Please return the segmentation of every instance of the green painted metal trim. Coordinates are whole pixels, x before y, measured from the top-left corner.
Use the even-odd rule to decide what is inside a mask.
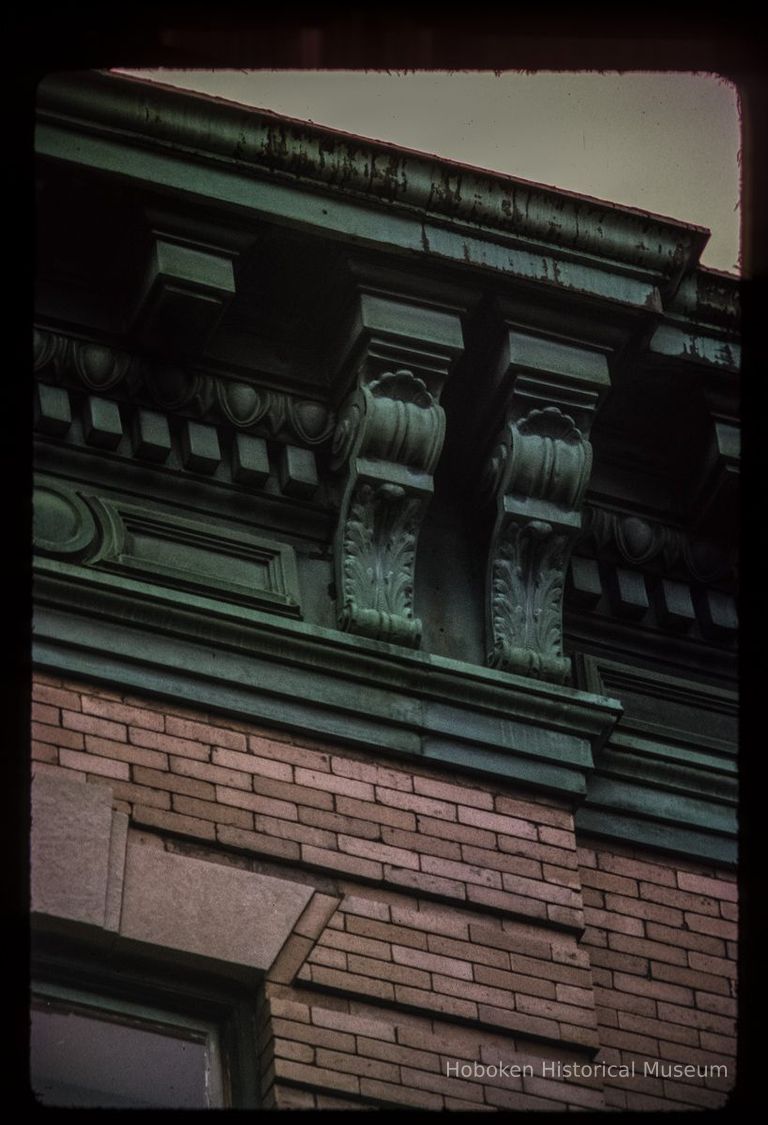
[[[463,230],[454,222],[449,228],[406,213],[376,210],[349,199],[319,196],[288,183],[260,182],[236,167],[193,166],[188,158],[129,147],[110,138],[79,136],[55,126],[41,125],[36,134],[39,155],[178,191],[187,197],[246,212],[252,218],[254,213],[310,232],[321,230],[324,236],[356,240],[357,244],[432,257],[439,264],[453,263],[566,290],[590,295],[642,311],[652,305],[656,289],[651,280],[624,275],[607,263],[588,259],[574,262],[561,258],[556,251],[500,243],[498,233]]]
[[[709,236],[705,228],[434,157],[254,109],[248,109],[130,79],[87,73],[52,76],[40,84],[37,109],[42,120],[122,138],[144,148],[156,147],[209,163],[227,163],[243,170],[253,183],[254,174],[289,181],[343,195],[367,199],[380,209],[408,208],[424,216],[435,215],[453,223],[461,222],[580,253],[596,255],[638,270],[652,270],[676,282],[685,270],[695,264]]]
[[[613,813],[606,810],[582,807],[576,810],[575,821],[577,836],[588,835],[603,839],[651,848],[685,858],[710,861],[725,866],[733,866],[738,862],[737,841],[729,836],[723,836],[617,813]]]

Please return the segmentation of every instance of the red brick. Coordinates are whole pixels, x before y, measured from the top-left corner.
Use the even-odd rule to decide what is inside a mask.
[[[305,1063],[311,1064],[315,1062],[315,1050],[311,1047],[302,1043],[276,1039],[273,1048],[274,1054],[277,1058],[288,1059],[293,1059]]]
[[[60,677],[53,676],[35,669],[33,673],[33,682],[36,684],[41,684],[60,687],[63,686],[64,682]]]
[[[418,857],[405,850],[381,843],[341,834],[338,837],[338,846],[341,851],[357,856],[390,864],[399,867],[418,869],[419,863]]]
[[[603,852],[599,854],[598,859],[599,867],[606,871],[633,879],[646,881],[665,886],[676,886],[675,872],[670,868],[633,858]]]
[[[674,966],[652,962],[651,969],[653,977],[660,980],[683,985],[692,988],[725,995],[730,995],[728,979],[721,975],[683,967]]]
[[[135,805],[133,811],[133,819],[138,823],[152,826],[172,832],[212,840],[216,839],[216,832],[214,824],[210,821],[141,805]]]
[[[642,979],[616,971],[613,976],[614,987],[621,992],[631,993],[680,1004],[693,1005],[693,991],[689,988],[654,980]]]
[[[735,1056],[736,1052],[736,1038],[714,1034],[703,1030],[700,1035],[701,1046],[703,1049],[730,1055]]]
[[[482,809],[493,810],[494,804],[492,795],[483,789],[458,785],[441,781],[430,777],[416,776],[414,780],[414,790],[418,794],[455,804],[461,804]]]
[[[84,771],[79,771],[61,767],[55,764],[43,761],[33,761],[31,765],[31,775],[34,777],[40,774],[48,774],[56,776],[63,776],[73,780],[86,782],[86,775]]]
[[[381,830],[381,838],[383,842],[414,852],[420,852],[425,854],[442,856],[444,858],[460,860],[462,857],[460,845],[450,841],[431,836],[426,836],[417,832],[408,832],[382,825]]]
[[[312,952],[307,959],[309,963],[315,963],[331,967],[340,970],[347,970],[347,955],[343,952],[337,949],[326,946],[315,946]],[[301,972],[298,979],[303,979]]]
[[[403,771],[385,767],[373,762],[365,762],[352,758],[335,755],[331,759],[331,769],[333,773],[351,779],[375,785],[381,785],[398,790],[412,792],[414,785],[411,774]]]
[[[313,1023],[321,1027],[333,1029],[337,1037],[339,1032],[346,1032],[355,1035],[368,1037],[365,1042],[370,1044],[374,1039],[394,1043],[395,1039],[395,1029],[391,1023],[381,1020],[327,1009],[315,1006],[311,1011]],[[346,1039],[346,1035],[340,1038]]]
[[[275,1072],[278,1077],[326,1089],[338,1089],[356,1094],[359,1090],[359,1080],[355,1075],[347,1074],[286,1059],[275,1059]]]
[[[586,917],[590,925],[599,927],[616,932],[642,937],[644,933],[644,924],[639,918],[628,916],[608,910],[601,910],[591,907],[587,912]]]
[[[449,821],[436,819],[419,814],[418,819],[418,831],[426,836],[433,836],[455,842],[468,844],[492,849],[496,849],[496,837],[494,833]]]
[[[619,913],[679,928],[683,921],[683,914],[681,910],[635,898],[609,893],[605,894],[606,909]]]
[[[213,785],[209,783],[180,775],[134,765],[133,770],[133,779],[138,784],[155,788],[172,791],[206,800],[215,800],[216,791]]]
[[[339,918],[345,915],[354,915],[389,922],[391,917],[390,908],[387,901],[383,900],[380,894],[373,897],[365,894],[357,893],[363,889],[357,887],[355,893],[344,893],[340,888],[340,892],[345,894],[341,904],[340,911],[335,917]]]
[[[538,827],[538,836],[541,841],[548,844],[565,849],[575,850],[575,839],[572,831],[569,832],[557,829],[546,827]]]
[[[40,703],[49,705],[54,708],[63,708],[73,712],[81,710],[81,702],[79,693],[40,683],[34,682],[32,686],[32,699]]]
[[[501,795],[496,798],[496,808],[501,813],[539,824],[547,825],[573,833],[573,816],[569,811],[547,805],[539,801],[526,801],[506,795]]]
[[[249,735],[248,740],[248,747],[251,752],[261,757],[311,769],[330,772],[330,758],[329,754],[298,746],[282,741],[275,741],[271,738]]]
[[[299,819],[296,805],[270,797],[217,785],[216,790],[217,801],[223,804],[265,814],[272,817],[295,821]]]
[[[537,834],[535,826],[528,822],[505,815],[477,810],[464,807],[460,807],[458,811],[458,819],[462,823],[480,828],[498,832],[508,836],[526,838],[530,840],[537,840]]]
[[[203,782],[207,782],[211,785],[225,785],[232,789],[240,789],[251,790],[251,775],[239,773],[234,769],[226,769],[222,766],[212,765],[208,762],[199,762],[194,758],[185,758],[171,757],[171,769],[174,774],[180,774],[184,777],[196,777]]]
[[[685,918],[688,928],[692,931],[715,936],[725,939],[736,940],[738,936],[738,929],[736,924],[727,920],[689,913],[685,913]]]
[[[412,1106],[419,1109],[436,1110],[442,1109],[443,1101],[440,1095],[423,1090],[405,1087],[399,1084],[396,1085],[379,1080],[363,1077],[360,1082],[360,1093],[378,1103],[390,1103],[396,1106]]]
[[[717,916],[719,912],[717,900],[701,895],[693,894],[676,888],[660,887],[653,884],[640,882],[640,895],[643,900],[656,903],[660,903],[683,911],[690,910],[700,914]]]
[[[227,825],[218,824],[216,828],[217,839],[223,844],[259,854],[264,854],[290,860],[298,860],[300,853],[300,845],[296,842],[266,835]]]
[[[374,786],[366,782],[362,782],[349,778],[296,766],[295,771],[296,782],[314,790],[319,790],[331,793],[337,793],[345,797],[367,801],[372,801],[374,797]]]
[[[113,761],[113,760],[62,748],[59,754],[59,759],[62,766],[125,781],[130,781],[130,769],[127,763]]]
[[[474,966],[474,979],[479,983],[515,992],[521,992],[530,996],[539,996],[551,999],[556,999],[556,989],[552,981],[532,976],[527,976],[512,972],[507,969],[499,969],[477,963]]]
[[[505,951],[459,941],[439,935],[429,934],[427,938],[428,948],[433,952],[456,958],[463,958],[479,966],[486,966],[509,971],[509,955]]]
[[[695,1001],[696,1007],[706,1011],[714,1012],[735,1018],[737,1014],[737,1004],[734,997],[697,991],[695,995]]]
[[[360,801],[350,797],[340,795],[335,798],[335,806],[338,813],[361,819],[370,822],[385,824],[397,828],[408,830],[413,830],[416,826],[416,816],[403,808],[391,807],[370,801]],[[397,794],[404,797],[408,794]]]
[[[469,927],[465,916],[456,912],[452,907],[446,908],[430,903],[420,902],[417,908],[398,902],[391,905],[391,915],[393,922],[425,931],[431,936],[440,935],[467,940],[469,934]]]
[[[666,1096],[675,1108],[678,1103],[688,1105],[716,1108],[723,1106],[727,1096],[725,1092],[720,1090],[712,1090],[699,1086],[678,1083],[671,1080],[665,1080],[664,1084]]]
[[[392,960],[392,951],[389,943],[355,934],[341,931],[328,930],[323,936],[322,941],[323,946],[327,946],[348,953],[353,953],[382,960]]]
[[[494,850],[462,845],[461,850],[463,859],[468,863],[485,866],[493,869],[505,871],[509,873],[538,879],[542,878],[542,866],[538,861],[530,858],[500,853]]]
[[[169,735],[178,736],[185,739],[245,752],[247,748],[246,736],[238,731],[231,730],[221,726],[180,718],[174,715],[168,715],[166,719],[166,730]]]
[[[31,720],[53,726],[60,726],[60,713],[57,707],[35,702],[33,702],[31,708]]]
[[[212,752],[212,760],[214,764],[235,771],[273,778],[277,780],[290,782],[293,778],[293,767],[285,763],[237,751],[215,747]]]
[[[349,932],[371,937],[386,941],[396,942],[401,945],[406,945],[424,950],[427,948],[427,938],[425,934],[415,930],[411,930],[374,919],[347,915],[346,926]]]
[[[517,1010],[526,1014],[567,1022],[574,1025],[592,1028],[596,1027],[596,1016],[593,1008],[566,1004],[558,1000],[518,993],[515,1005]]]
[[[403,984],[418,988],[430,989],[430,978],[429,973],[419,969],[409,967],[397,962],[390,962],[379,959],[371,959],[360,954],[350,953],[348,957],[348,964],[350,972],[373,977],[378,980],[389,980],[396,984]]]
[[[119,742],[127,742],[127,728],[125,724],[111,721],[91,715],[63,710],[62,715],[62,723],[65,728],[79,731],[83,733]]]
[[[378,1039],[367,1038],[361,1035],[357,1039],[358,1053],[363,1056],[376,1058],[397,1064],[408,1064],[422,1072],[426,1070],[439,1073],[441,1069],[441,1060],[438,1054],[399,1045],[389,1042],[382,1042]]]
[[[398,945],[392,945],[392,956],[395,962],[432,972],[438,973],[470,981],[473,979],[472,966],[466,961]]]
[[[400,1077],[399,1066],[381,1060],[346,1054],[320,1047],[317,1051],[317,1060],[319,1065],[331,1067],[338,1071],[357,1074],[369,1078],[387,1081],[397,1082]]]
[[[398,1002],[404,1005],[427,1011],[431,1010],[441,1012],[448,1015],[477,1019],[478,1015],[478,1008],[475,1001],[446,994],[441,994],[431,990],[421,989],[406,985],[398,984],[395,987],[395,995]]]
[[[564,1099],[569,1106],[598,1109],[603,1109],[605,1105],[603,1092],[598,1089],[591,1089],[576,1085],[572,1082],[560,1082],[539,1077],[523,1077],[523,1087],[525,1092],[543,1097]]]
[[[735,883],[721,879],[715,879],[680,871],[677,877],[679,887],[684,890],[718,899],[723,899],[727,901],[736,902],[738,897],[737,887]]]
[[[556,984],[556,998],[560,1001],[569,1004],[591,1008],[594,1006],[593,999],[593,990],[584,988],[578,988],[570,985],[560,984]]]
[[[428,873],[397,868],[385,863],[384,876],[386,880],[399,886],[407,887],[425,893],[463,900],[467,897],[464,883]]]
[[[619,1028],[648,1035],[660,1040],[669,1040],[694,1046],[698,1043],[698,1032],[691,1027],[685,1027],[669,1023],[665,1020],[652,1018],[628,1012],[618,1011]]]
[[[421,860],[421,867],[424,872],[463,882],[473,883],[498,889],[502,888],[502,877],[498,872],[482,867],[426,855],[422,855]]]
[[[542,872],[544,880],[549,883],[553,883],[569,887],[581,895],[581,883],[580,876],[577,870],[547,863],[544,862]]]
[[[58,748],[51,744],[33,741],[31,744],[31,756],[33,760],[43,762],[58,763]]]
[[[539,841],[525,840],[521,838],[507,836],[500,834],[497,838],[499,848],[502,852],[518,856],[526,856],[541,862],[551,863],[578,872],[578,866],[576,853],[544,844]]]
[[[281,1017],[288,1020],[306,1023],[310,1022],[312,1008],[306,1005],[269,992],[269,1007],[274,1017]]]
[[[661,1001],[658,1006],[660,1018],[671,1023],[679,1023],[705,1031],[727,1035],[735,1035],[735,1024],[734,1019],[704,1010],[693,1010],[689,1007],[681,1007]]]
[[[164,730],[164,716],[156,711],[146,709],[115,702],[101,698],[83,695],[82,700],[82,711],[108,720],[112,720],[119,723],[159,731]]]
[[[82,733],[72,730],[66,730],[57,725],[53,726],[36,722],[31,722],[31,736],[33,740],[75,750],[84,750],[84,738]]]
[[[299,822],[332,832],[339,832],[369,839],[377,839],[380,834],[380,826],[366,821],[336,813],[300,806],[298,812]]]
[[[686,965],[686,954],[684,950],[672,945],[619,933],[610,933],[609,938],[609,947],[617,951],[623,952],[642,957],[646,957],[673,964]]]
[[[333,808],[334,798],[331,793],[269,778],[264,777],[254,774],[252,778],[252,785],[253,791],[265,797],[274,798],[291,803],[329,810]]]
[[[627,973],[638,973],[644,975],[648,973],[648,958],[636,956],[629,953],[619,953],[614,949],[589,948],[589,955],[594,965],[602,966],[606,969],[617,969]]]
[[[638,883],[636,879],[632,879],[593,868],[581,868],[581,877],[583,886],[613,892],[620,895],[638,897]],[[663,888],[656,888],[651,884],[641,884],[659,893],[675,895],[677,891],[669,891]],[[662,899],[653,899],[653,901],[665,901]]]
[[[157,751],[134,746],[128,743],[115,742],[111,740],[99,738],[91,735],[85,735],[86,750],[91,753],[136,765],[154,768],[163,771],[167,770],[167,756]]]
[[[256,831],[299,842],[332,849],[336,848],[336,838],[334,834],[323,830],[291,821],[277,819],[257,812],[254,818]]]
[[[621,1050],[635,1054],[645,1054],[652,1057],[658,1054],[658,1039],[621,1029],[610,1028],[603,1025],[600,1031],[600,1043],[603,1048],[614,1046]]]
[[[594,990],[594,1002],[602,1018],[605,1009],[614,1009],[654,1017],[658,1014],[655,1000],[646,996],[620,992],[610,989],[604,989],[596,986]]]
[[[705,934],[694,933],[683,929],[676,929],[653,922],[647,922],[646,929],[648,937],[654,940],[663,941],[699,952],[722,956],[725,952],[725,947],[722,939]]]
[[[168,754],[205,761],[210,761],[210,745],[184,739],[177,736],[131,727],[129,731],[129,739],[131,744],[156,750]]]
[[[313,983],[345,993],[357,993],[362,995],[375,997],[391,1001],[395,999],[395,991],[391,981],[364,975],[357,975],[349,971],[339,971],[329,967],[318,965],[311,965],[311,979]]]
[[[417,794],[403,793],[380,786],[376,786],[376,800],[381,804],[403,810],[410,810],[414,813],[448,821],[456,821],[456,806],[449,802]]]
[[[232,825],[240,828],[249,829],[253,828],[253,817],[251,813],[241,808],[234,808],[220,802],[212,802],[182,795],[173,794],[173,809],[180,813],[214,821],[218,823]]]
[[[495,908],[505,912],[531,917],[546,918],[546,905],[534,898],[530,898],[476,885],[468,885],[467,890],[467,898],[472,902]]]
[[[275,1036],[286,1039],[291,1039],[314,1046],[331,1047],[341,1051],[355,1052],[355,1040],[353,1035],[344,1033],[336,1029],[327,1029],[323,1027],[276,1017],[272,1024]]]
[[[737,904],[724,901],[719,902],[720,913],[723,918],[733,921],[738,921],[739,914]]]
[[[517,894],[526,896],[577,908],[581,907],[580,897],[569,887],[526,878],[518,875],[502,873],[502,882],[504,889]]]
[[[311,865],[324,867],[336,871],[341,871],[362,877],[379,881],[383,878],[383,869],[380,863],[366,859],[308,845],[301,845],[301,854],[303,861]]]
[[[141,785],[136,785],[121,781],[115,781],[110,784],[115,797],[133,803],[137,803],[162,809],[170,809],[171,802],[169,794],[158,790]]]

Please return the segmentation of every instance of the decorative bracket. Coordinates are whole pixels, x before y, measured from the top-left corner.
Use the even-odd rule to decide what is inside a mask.
[[[587,434],[600,392],[609,385],[605,356],[567,345],[525,336],[511,331],[506,334],[502,355],[507,391],[505,423],[485,464],[481,488],[485,500],[495,500],[496,511],[487,564],[486,619],[489,665],[511,672],[561,683],[570,679],[571,663],[562,648],[562,609],[564,581],[573,544],[581,526],[581,506],[591,472],[592,452]]]
[[[356,331],[343,342],[344,353],[355,356],[352,366],[355,385],[339,409],[333,443],[332,469],[345,473],[334,552],[339,627],[343,630],[395,644],[418,647],[421,636],[421,622],[413,613],[415,557],[419,530],[433,491],[432,475],[443,446],[446,419],[438,398],[445,379],[463,344],[460,321],[455,312],[376,295],[358,294]]]

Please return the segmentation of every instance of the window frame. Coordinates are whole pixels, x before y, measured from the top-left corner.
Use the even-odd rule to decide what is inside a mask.
[[[54,935],[38,935],[32,952],[28,1010],[37,999],[98,1018],[124,1014],[123,1023],[144,1024],[148,1030],[167,1028],[208,1035],[219,1076],[220,1101],[208,1109],[259,1108],[259,1055],[257,1049],[257,1023],[262,1004],[260,982],[233,981],[170,958],[120,953]]]

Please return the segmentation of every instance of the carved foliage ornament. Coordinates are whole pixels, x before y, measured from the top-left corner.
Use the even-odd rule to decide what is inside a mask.
[[[563,683],[570,677],[570,661],[562,652],[562,606],[565,577],[573,540],[580,527],[579,510],[591,469],[591,446],[568,415],[553,406],[531,411],[520,421],[509,419],[489,461],[484,482],[485,491],[495,494],[497,512],[488,563],[487,598],[488,664],[507,671]]]
[[[432,473],[443,444],[445,421],[443,411],[422,380],[406,370],[398,370],[357,388],[348,398],[340,413],[333,440],[333,469],[346,471],[335,554],[340,629],[415,648],[421,637],[421,622],[413,616],[414,567],[418,530],[432,491]]]

